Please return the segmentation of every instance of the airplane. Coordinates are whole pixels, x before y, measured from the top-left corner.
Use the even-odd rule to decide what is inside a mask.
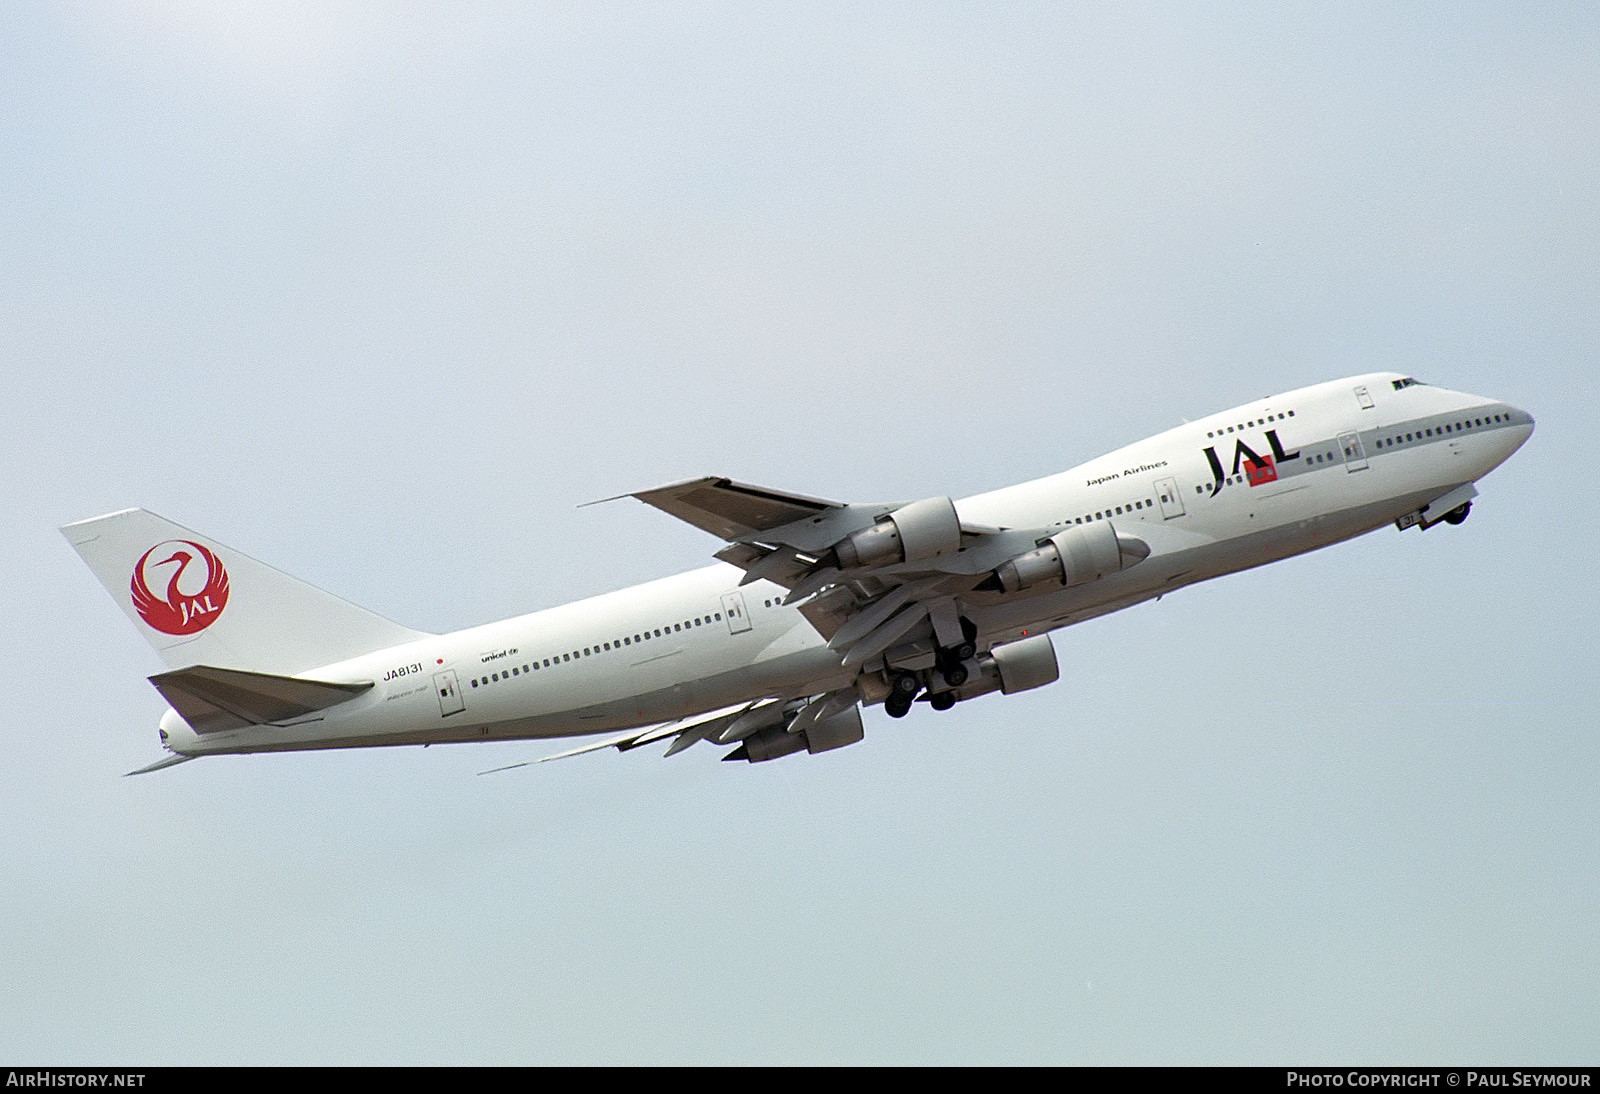
[[[904,718],[919,701],[938,712],[990,693],[1012,694],[1052,683],[1060,675],[1051,632],[1215,578],[1328,546],[1390,525],[1425,530],[1466,520],[1481,479],[1527,442],[1535,420],[1514,406],[1385,371],[1309,386],[1192,421],[1052,476],[957,500],[942,495],[904,503],[846,504],[710,476],[617,496],[635,498],[723,540],[716,565],[542,611],[446,634],[422,633],[385,619],[140,508],[66,525],[61,531],[168,667],[149,679],[169,705],[158,726],[167,756],[134,775],[217,754],[580,737],[585,742],[543,760],[665,741],[669,757],[701,742],[727,749],[721,759],[757,762],[830,751],[864,740],[864,706]]]

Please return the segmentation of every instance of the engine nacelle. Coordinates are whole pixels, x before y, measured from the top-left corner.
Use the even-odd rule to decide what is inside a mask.
[[[990,652],[977,657],[977,671],[961,686],[952,690],[955,697],[963,701],[996,691],[1011,694],[1043,686],[1059,679],[1059,669],[1052,641],[1048,635],[1040,635],[993,647]]]
[[[1117,533],[1109,521],[1098,521],[1091,524],[1065,529],[1034,550],[1015,557],[997,568],[994,577],[1005,592],[1015,592],[1048,582],[1054,582],[1065,587],[1079,585],[1122,570],[1148,557],[1150,549],[1144,541]]]
[[[909,504],[894,511],[871,527],[853,533],[834,546],[841,570],[908,562],[918,562],[957,550],[960,545],[960,520],[949,497],[936,497]]]
[[[745,759],[753,763],[776,759],[803,750],[815,754],[856,743],[864,739],[864,729],[859,706],[852,706],[833,717],[812,724],[800,732],[789,732],[785,726],[768,726],[745,738],[740,748],[729,754],[724,759]]]
[[[1012,694],[1050,684],[1059,679],[1059,667],[1051,638],[1045,634],[994,647],[990,652],[1000,680],[1000,689],[1003,694]]]

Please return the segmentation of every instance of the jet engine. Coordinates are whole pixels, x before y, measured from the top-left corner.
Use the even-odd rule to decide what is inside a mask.
[[[1045,541],[1036,549],[1013,558],[999,566],[984,587],[1016,592],[1052,581],[1066,587],[1080,585],[1136,564],[1150,555],[1150,548],[1144,541],[1117,533],[1109,521],[1068,528]]]
[[[1007,695],[1043,686],[1059,679],[1059,669],[1052,641],[1048,635],[1040,635],[993,647],[970,663],[976,667],[965,683],[956,688],[932,693],[929,697],[937,709],[948,709],[955,701],[970,699],[997,691]]]
[[[799,732],[790,732],[785,725],[768,726],[746,737],[738,748],[725,755],[722,759],[730,761],[744,759],[752,763],[780,758],[803,749],[813,754],[846,746],[864,740],[864,729],[859,706],[853,706],[829,718],[815,722]]]
[[[833,550],[841,569],[847,569],[921,561],[959,549],[961,535],[959,518],[950,497],[936,497],[912,503],[892,512],[871,527],[853,533],[834,546]]]

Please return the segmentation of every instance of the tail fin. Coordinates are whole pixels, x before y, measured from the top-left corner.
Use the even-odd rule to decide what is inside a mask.
[[[143,635],[173,670],[203,664],[274,674],[289,675],[425,637],[144,510],[130,509],[62,527],[64,535]]]

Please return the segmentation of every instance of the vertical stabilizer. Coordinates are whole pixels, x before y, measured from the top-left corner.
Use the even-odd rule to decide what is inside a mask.
[[[61,531],[140,632],[174,670],[201,664],[261,673],[289,675],[425,637],[147,511],[130,509],[65,526]]]

